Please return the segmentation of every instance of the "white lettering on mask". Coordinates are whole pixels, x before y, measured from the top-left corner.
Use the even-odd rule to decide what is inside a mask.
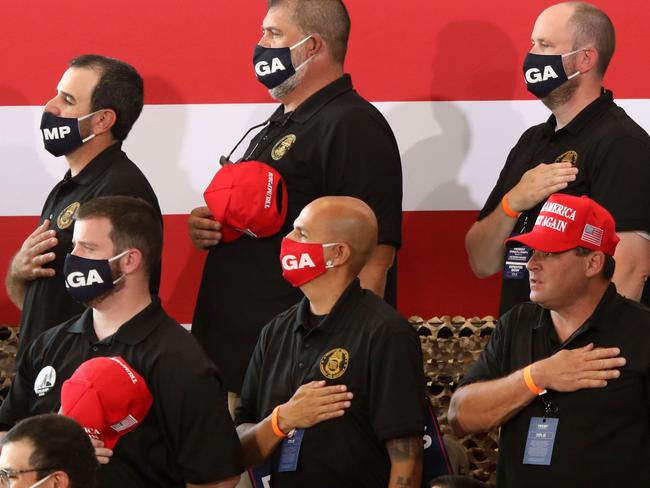
[[[306,267],[310,267],[314,268],[316,267],[309,254],[303,253],[299,260],[293,255],[287,255],[282,258],[282,264],[283,268],[287,270],[302,269]]]
[[[88,286],[95,283],[104,283],[96,269],[92,269],[88,271],[88,275],[86,278],[82,273],[78,271],[70,273],[67,277],[66,282],[66,287],[70,287],[75,288],[79,287]]]
[[[258,76],[263,76],[274,73],[277,71],[282,71],[286,70],[285,66],[282,63],[279,58],[273,58],[271,62],[270,68],[268,62],[262,61],[258,62],[255,66],[255,70]]]
[[[552,68],[551,66],[546,66],[545,65],[543,75],[538,68],[532,68],[526,71],[525,76],[527,83],[535,83],[548,80],[550,78],[558,78],[558,76]]]

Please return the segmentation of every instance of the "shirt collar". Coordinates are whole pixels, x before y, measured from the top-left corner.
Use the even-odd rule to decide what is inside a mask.
[[[160,304],[160,299],[156,296],[152,296],[152,303],[145,308],[122,325],[113,336],[114,340],[130,345],[135,345],[143,341],[157,326],[166,316]],[[91,308],[87,308],[78,319],[69,326],[67,330],[68,333],[81,334],[92,332],[94,334]]]
[[[286,114],[284,112],[283,106],[280,106],[273,114],[270,119],[273,122],[281,121],[282,117],[287,117],[296,122],[302,124],[306,123],[312,117],[317,113],[328,103],[332,100],[345,93],[353,90],[351,78],[350,74],[345,74],[324,87],[312,95],[298,106],[294,111]]]
[[[591,120],[598,115],[608,109],[613,105],[613,92],[602,87],[600,96],[589,104],[579,113],[564,127],[556,132],[567,131],[577,135],[587,124]],[[555,115],[551,115],[547,121],[544,130],[546,135],[551,135],[555,133],[556,121]]]
[[[84,169],[72,178],[71,173],[69,169],[64,176],[64,181],[72,181],[83,186],[87,186],[100,177],[104,172],[108,170],[115,157],[115,153],[121,152],[122,141],[117,141],[105,149],[100,153],[83,168]]]
[[[319,330],[325,332],[331,332],[340,323],[339,319],[347,313],[364,291],[360,288],[360,281],[356,277],[348,286],[339,298],[330,312],[313,330]],[[302,326],[306,329],[309,322],[310,301],[304,296],[298,306],[293,328],[296,333]]]
[[[605,318],[610,305],[615,301],[617,294],[616,288],[614,284],[610,282],[610,283],[593,312],[589,317],[571,336],[569,340],[579,334],[586,330],[593,329],[600,329],[606,322]],[[553,326],[549,310],[539,307],[541,310],[539,319],[532,329],[538,329],[544,325]]]

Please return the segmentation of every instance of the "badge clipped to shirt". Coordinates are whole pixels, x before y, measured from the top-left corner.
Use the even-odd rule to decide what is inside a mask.
[[[296,471],[297,468],[301,445],[304,433],[304,429],[296,429],[292,436],[284,438],[280,447],[280,453],[278,467],[278,472],[291,472]]]
[[[559,420],[558,418],[540,417],[532,417],[529,426],[524,454],[523,464],[549,466],[551,462],[553,451]]]
[[[509,279],[526,279],[526,264],[530,258],[531,250],[529,247],[525,246],[506,247],[506,256],[504,270],[504,278]]]

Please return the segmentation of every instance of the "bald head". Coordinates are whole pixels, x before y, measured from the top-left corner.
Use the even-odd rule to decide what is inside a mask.
[[[378,227],[375,215],[371,208],[361,200],[352,197],[334,196],[329,196],[316,199],[304,208],[294,224],[295,228],[304,233],[310,242],[335,243],[346,243],[351,249],[350,264],[356,274],[361,270],[372,253],[377,243]]]
[[[615,30],[610,18],[601,10],[588,2],[564,2],[552,6],[543,11],[538,20],[545,19],[556,24],[558,28],[566,26],[567,34],[571,36],[573,49],[580,49],[586,47],[592,47],[598,52],[598,63],[596,69],[597,73],[602,77],[605,73],[615,50]]]

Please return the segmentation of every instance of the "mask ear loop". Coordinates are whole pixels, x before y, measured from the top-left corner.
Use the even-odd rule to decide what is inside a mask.
[[[308,35],[307,37],[290,47],[289,49],[292,50],[298,47],[304,43],[309,39],[313,37],[313,35]],[[307,59],[293,70],[297,71],[303,67],[312,59],[313,59],[313,56]]]
[[[81,121],[91,117],[96,114],[100,112],[105,109],[100,109],[96,111],[81,117],[77,118],[79,132],[81,132],[80,123]],[[84,143],[96,137],[96,134],[93,133],[81,141]]]
[[[130,249],[127,249],[121,253],[107,260],[110,263],[120,258],[129,253]],[[120,277],[113,281],[113,285],[115,285],[121,281],[126,275],[125,273],[122,273]]]
[[[563,59],[564,58],[573,55],[584,50],[585,50],[585,48],[581,48],[561,55]],[[567,80],[571,80],[582,73],[578,70],[578,71],[570,76],[567,76]]]
[[[325,262],[325,267],[328,269],[334,268],[335,267],[331,259],[330,259]],[[326,244],[322,244],[323,249],[324,248],[331,247],[341,244],[339,243],[324,243]]]

